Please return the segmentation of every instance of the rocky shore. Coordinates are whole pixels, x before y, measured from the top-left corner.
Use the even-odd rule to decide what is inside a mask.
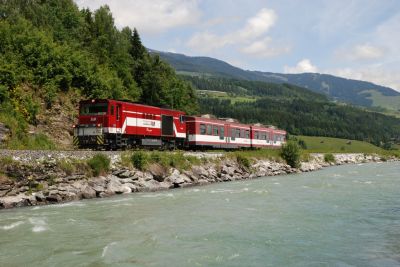
[[[0,176],[0,209],[9,208],[59,203],[84,199],[107,197],[118,194],[126,194],[135,192],[154,191],[231,181],[249,179],[260,177],[314,171],[328,166],[382,161],[382,157],[375,155],[353,154],[334,154],[335,161],[325,162],[323,154],[312,154],[308,162],[302,162],[300,168],[296,169],[282,162],[267,160],[254,160],[250,168],[246,168],[235,160],[223,157],[223,154],[213,153],[194,153],[196,157],[208,157],[214,159],[201,165],[195,166],[188,170],[180,170],[173,168],[166,170],[155,164],[145,171],[124,167],[120,163],[120,157],[118,153],[107,154],[111,159],[111,171],[106,175],[95,177],[88,177],[82,173],[69,174],[57,170],[55,161],[61,158],[77,157],[71,152],[58,153],[42,152],[38,155],[29,152],[23,153],[17,153],[11,157],[22,162],[36,160],[37,163],[28,168],[24,165],[15,166],[16,176],[26,177],[24,179],[16,180]],[[78,157],[83,158],[90,156],[91,152],[81,152]]]

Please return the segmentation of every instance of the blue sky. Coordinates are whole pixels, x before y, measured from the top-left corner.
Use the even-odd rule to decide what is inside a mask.
[[[118,27],[128,26],[137,28],[146,47],[162,51],[181,53],[192,56],[208,56],[220,59],[244,69],[285,73],[315,72],[331,74],[344,77],[365,80],[390,87],[400,91],[400,0],[246,0],[169,0],[76,0],[79,6],[94,9],[106,4],[110,7]]]

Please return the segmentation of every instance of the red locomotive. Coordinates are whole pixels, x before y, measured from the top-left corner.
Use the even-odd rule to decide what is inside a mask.
[[[145,147],[165,148],[169,149],[178,148],[202,149],[207,148],[221,148],[226,149],[272,147],[280,147],[285,140],[286,131],[259,125],[248,125],[239,123],[231,119],[215,119],[203,117],[185,116],[184,112],[117,100],[89,100],[80,102],[79,119],[74,131],[74,145],[83,148],[117,149],[122,148]]]

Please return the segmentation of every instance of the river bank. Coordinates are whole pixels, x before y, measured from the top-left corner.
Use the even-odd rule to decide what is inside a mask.
[[[118,194],[127,194],[137,192],[156,191],[230,181],[250,179],[267,176],[272,176],[314,171],[329,166],[336,165],[388,161],[377,155],[351,154],[334,154],[334,161],[325,162],[324,154],[312,154],[307,162],[302,162],[300,169],[293,168],[282,161],[253,159],[250,167],[245,166],[236,160],[224,157],[223,153],[191,153],[191,156],[211,159],[185,170],[179,170],[175,168],[165,169],[153,164],[146,172],[124,166],[121,162],[121,155],[117,153],[111,153],[107,155],[111,160],[111,169],[109,173],[96,177],[87,177],[84,173],[63,171],[57,168],[57,163],[60,159],[64,160],[76,156],[69,153],[49,153],[33,154],[27,152],[11,156],[12,160],[16,160],[22,164],[10,164],[11,171],[17,179],[10,179],[0,175],[0,209],[5,209],[17,207],[42,205],[59,203],[83,199],[100,198],[107,197]],[[81,160],[93,154],[88,152],[80,154]],[[388,160],[396,160],[392,158]]]

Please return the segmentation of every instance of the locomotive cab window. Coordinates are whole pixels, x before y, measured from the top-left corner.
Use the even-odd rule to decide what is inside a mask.
[[[80,112],[81,115],[106,115],[107,113],[108,108],[107,103],[95,103],[93,104],[86,104],[82,105]]]
[[[185,121],[185,116],[184,115],[180,115],[179,119],[180,121],[180,123],[184,123]]]

